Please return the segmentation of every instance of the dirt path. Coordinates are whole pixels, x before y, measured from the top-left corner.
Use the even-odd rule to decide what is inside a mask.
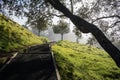
[[[26,50],[26,52],[22,54],[18,54],[4,69],[0,72],[0,80],[58,80],[57,77],[55,70],[55,69],[52,57],[49,46],[48,44],[43,44],[45,45],[39,45],[31,47],[30,48]]]

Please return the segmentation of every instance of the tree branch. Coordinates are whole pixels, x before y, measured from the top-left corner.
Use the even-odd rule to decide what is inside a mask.
[[[120,23],[120,21],[117,21],[110,26],[111,28],[115,26],[119,23]]]
[[[91,22],[93,23],[101,19],[110,18],[116,18],[120,19],[120,16],[118,15],[114,15],[110,16],[106,16],[98,18],[95,20]]]
[[[115,26],[119,23],[120,23],[120,21],[117,21],[112,25]]]
[[[93,6],[86,14],[91,13],[97,5],[99,1],[100,0],[97,0],[95,4]]]
[[[73,9],[73,2],[74,1],[70,0],[71,4],[71,12],[73,13],[74,12]]]
[[[53,15],[51,16],[61,17],[65,17],[65,15],[59,15],[51,13],[50,12],[50,16]]]
[[[71,12],[67,9],[67,12],[66,9],[64,7],[66,6],[62,5],[62,2],[61,4],[59,0],[48,0],[49,3],[56,9],[60,11],[65,15],[65,16],[70,17]],[[64,12],[62,12],[62,11],[63,11]]]

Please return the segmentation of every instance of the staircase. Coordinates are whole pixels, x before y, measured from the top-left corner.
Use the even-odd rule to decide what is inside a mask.
[[[56,71],[56,69],[53,58],[52,59],[52,54],[50,50],[49,44],[45,44],[41,45],[38,45],[30,47],[24,51],[24,53],[19,54],[13,59],[12,60],[0,73],[0,80],[59,80]]]

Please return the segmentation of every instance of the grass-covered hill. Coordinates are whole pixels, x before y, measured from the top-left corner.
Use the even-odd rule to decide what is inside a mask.
[[[56,59],[58,69],[60,73],[61,79],[62,80],[120,80],[120,69],[116,66],[114,62],[108,54],[104,51],[100,49],[87,45],[83,45],[72,42],[66,41],[61,41],[56,44],[52,46],[52,49],[55,55],[55,61]]]
[[[18,49],[22,48],[26,46],[37,44],[42,44],[42,43],[47,41],[47,39],[43,37],[39,37],[35,35],[31,32],[21,26],[15,22],[11,20],[0,14],[0,53],[2,53],[14,51]]]

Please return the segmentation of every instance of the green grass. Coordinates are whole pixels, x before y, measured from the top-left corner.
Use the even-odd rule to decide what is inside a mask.
[[[59,42],[53,46],[52,47],[53,52],[55,56],[55,58],[59,72],[60,72],[61,79],[64,80],[120,80],[120,69],[116,66],[114,62],[108,54],[104,51],[100,49],[87,45],[83,45],[72,42],[66,41],[61,41]]]
[[[5,52],[3,53],[8,52],[9,52],[17,50],[21,48],[23,48],[27,46],[37,44],[41,44],[49,41],[48,40],[48,39],[43,37],[39,37],[35,35],[31,32],[21,26],[15,22],[11,20],[0,14],[0,53]]]
[[[7,18],[1,14],[0,15],[0,67],[10,58],[10,54],[7,54],[15,51],[19,51],[20,49],[24,49],[25,47],[37,44],[41,44],[45,43],[49,41],[47,38],[43,37],[39,37],[35,35],[31,32],[26,29],[15,22],[11,20],[8,18]],[[1,54],[1,53],[5,53],[6,54]]]

